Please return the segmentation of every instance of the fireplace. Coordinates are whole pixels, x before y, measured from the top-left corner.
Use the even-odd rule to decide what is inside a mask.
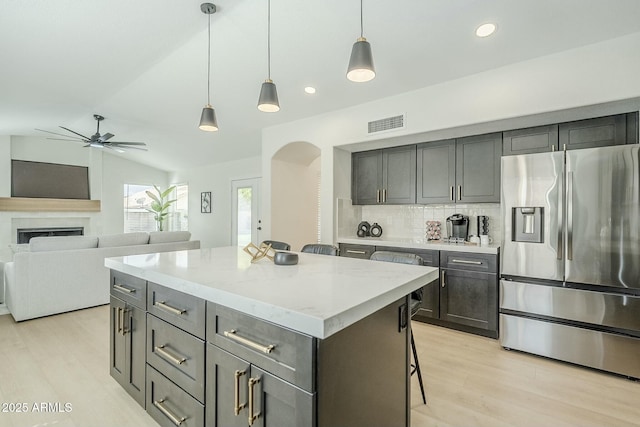
[[[34,237],[67,236],[79,235],[78,236],[84,235],[84,227],[41,227],[37,228],[17,228],[17,244],[29,243],[30,239]]]

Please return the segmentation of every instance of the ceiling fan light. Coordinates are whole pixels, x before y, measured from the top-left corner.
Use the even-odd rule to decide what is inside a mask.
[[[272,80],[267,79],[262,85],[259,97],[258,106],[257,106],[260,111],[267,112],[276,112],[280,110],[279,102],[276,87]]]
[[[358,82],[366,82],[372,80],[375,76],[375,70],[371,47],[368,41],[364,37],[360,37],[353,45],[346,77],[351,81]]]
[[[215,111],[211,105],[209,103],[203,108],[200,121],[199,128],[204,131],[218,131],[218,127],[216,118]]]

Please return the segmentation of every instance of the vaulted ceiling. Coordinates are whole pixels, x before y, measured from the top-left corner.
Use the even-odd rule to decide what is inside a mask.
[[[178,170],[260,154],[262,128],[354,105],[533,58],[640,31],[640,0],[364,0],[364,35],[372,45],[377,75],[372,82],[357,84],[344,78],[352,44],[360,34],[359,0],[272,0],[271,75],[277,86],[282,110],[277,113],[261,113],[256,107],[260,86],[267,76],[267,0],[213,0],[219,10],[211,18],[212,50],[211,96],[221,131],[210,133],[197,129],[201,110],[207,100],[207,16],[200,11],[200,0],[157,0],[152,2],[133,0],[2,0],[0,7],[0,135],[42,135],[35,128],[57,131],[61,125],[89,135],[95,131],[94,113],[106,116],[100,131],[115,134],[114,140],[147,142],[149,152],[127,152],[123,156],[167,170]],[[484,22],[497,22],[498,32],[484,40],[474,35],[475,27]],[[304,86],[315,86],[316,95],[305,94]]]

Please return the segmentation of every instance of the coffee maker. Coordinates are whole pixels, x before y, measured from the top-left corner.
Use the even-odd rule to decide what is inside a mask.
[[[467,240],[468,234],[469,221],[469,217],[465,215],[459,214],[453,214],[446,219],[447,231],[450,240],[459,240],[463,241]]]

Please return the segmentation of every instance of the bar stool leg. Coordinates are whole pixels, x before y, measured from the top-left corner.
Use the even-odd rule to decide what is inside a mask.
[[[417,352],[414,340],[413,332],[411,330],[411,345],[414,359],[415,363],[415,369],[411,372],[411,376],[413,373],[417,373],[418,378],[421,392],[422,396],[423,402],[426,406],[426,399],[425,394],[421,372],[419,364]]]

